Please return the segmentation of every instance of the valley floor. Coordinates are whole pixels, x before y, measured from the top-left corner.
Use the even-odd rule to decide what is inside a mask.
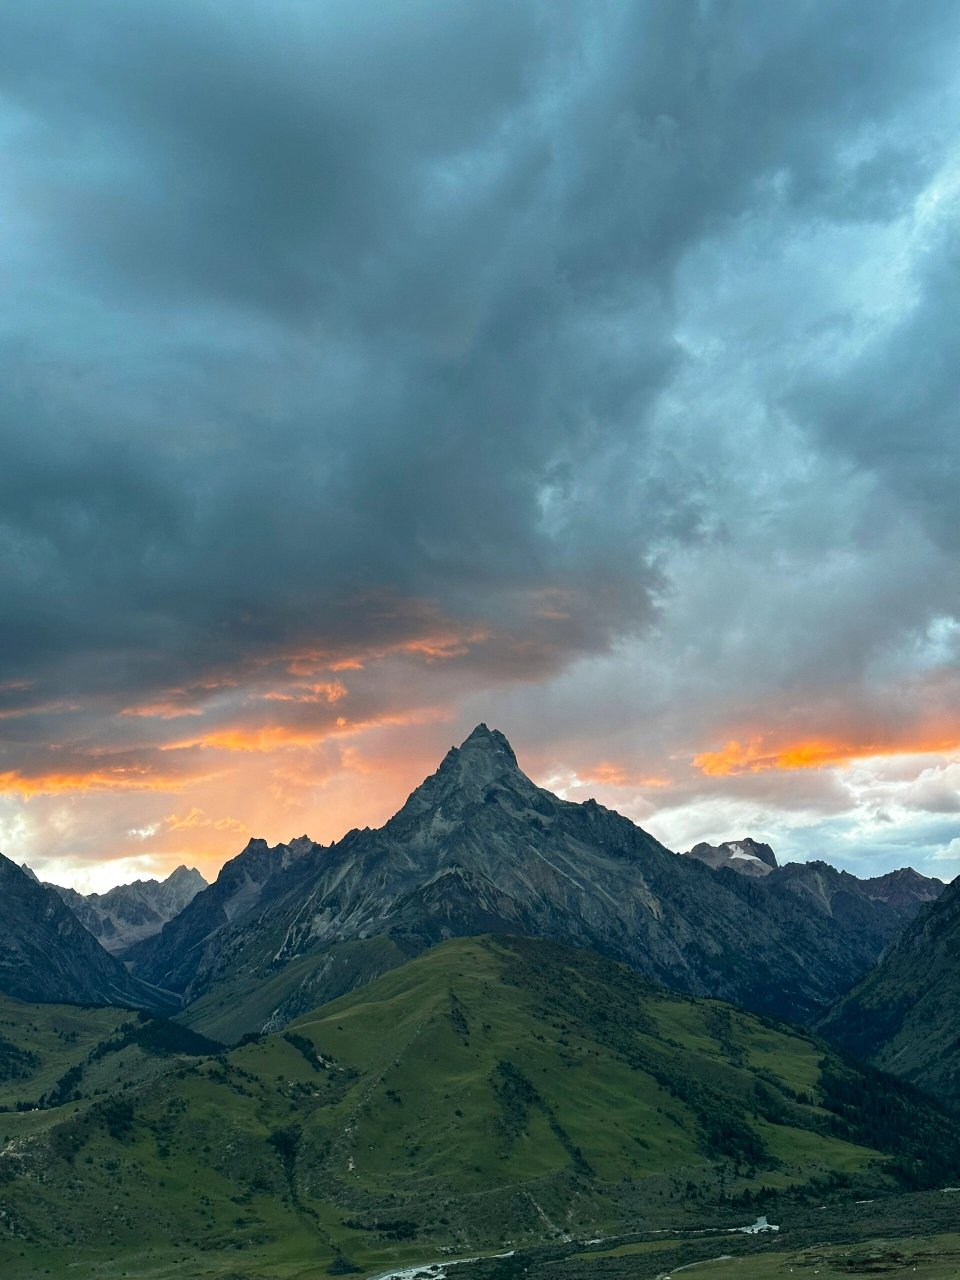
[[[50,1276],[83,1280],[324,1280],[332,1274],[354,1274],[358,1280],[667,1280],[681,1275],[686,1280],[846,1280],[860,1276],[908,1280],[955,1280],[960,1276],[960,1189],[889,1197],[865,1203],[837,1201],[815,1208],[785,1209],[779,1232],[749,1234],[721,1225],[661,1229],[625,1236],[572,1240],[466,1258],[444,1260],[398,1255],[391,1267],[358,1257],[355,1271],[339,1272],[326,1261],[310,1262],[307,1241],[291,1240],[284,1255],[245,1249],[220,1257],[177,1250],[85,1255],[82,1261],[62,1250],[28,1249],[4,1258],[3,1280],[37,1280]]]

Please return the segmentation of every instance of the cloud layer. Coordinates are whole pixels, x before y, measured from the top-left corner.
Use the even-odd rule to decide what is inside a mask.
[[[0,198],[5,305],[0,342],[0,840],[7,852],[75,878],[200,860],[209,872],[249,830],[280,839],[306,827],[319,839],[386,816],[446,747],[481,718],[502,726],[537,777],[615,802],[671,843],[736,835],[744,823],[792,855],[960,872],[958,793],[960,610],[957,411],[960,11],[935,0],[855,6],[700,2],[304,4],[299,0],[173,0],[161,6],[39,0],[0,17],[0,122],[6,159]]]

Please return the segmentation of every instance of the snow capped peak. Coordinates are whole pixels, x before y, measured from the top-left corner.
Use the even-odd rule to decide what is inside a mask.
[[[745,837],[738,840],[730,840],[714,846],[704,842],[695,846],[684,856],[691,856],[714,868],[729,867],[739,872],[752,875],[765,875],[778,866],[776,858],[771,847],[750,837]]]

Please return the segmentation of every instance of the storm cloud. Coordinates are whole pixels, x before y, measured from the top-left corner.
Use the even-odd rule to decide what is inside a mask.
[[[956,809],[960,579],[957,566],[960,13],[953,3],[789,4],[665,0],[630,3],[360,3],[38,0],[0,16],[0,264],[5,282],[0,367],[0,840],[8,853],[64,868],[117,859],[225,858],[244,829],[278,839],[306,826],[319,838],[382,817],[475,719],[500,724],[539,778],[602,795],[676,845],[748,821],[793,854],[881,864],[909,848],[924,867],[960,871]],[[889,779],[883,760],[917,760],[912,779]]]

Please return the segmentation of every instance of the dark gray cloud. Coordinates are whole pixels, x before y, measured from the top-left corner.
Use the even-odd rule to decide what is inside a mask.
[[[498,687],[528,711],[530,749],[605,740],[625,755],[699,751],[775,712],[784,728],[882,726],[905,683],[916,689],[932,629],[959,614],[956,543],[957,48],[960,13],[952,2],[775,5],[697,0],[621,3],[390,4],[172,0],[162,5],[38,0],[0,17],[0,124],[7,150],[0,210],[6,315],[0,338],[0,672],[15,717],[0,721],[0,770],[48,767],[51,739],[72,763],[106,739],[117,752],[160,751],[168,721],[105,719],[133,703],[203,703],[205,731],[277,718],[294,731],[327,727],[343,709],[316,699],[263,700],[305,651],[319,670],[360,652],[388,665],[349,680],[349,715],[365,722],[412,705],[495,706]],[[440,637],[447,660],[415,676],[404,659]]]

